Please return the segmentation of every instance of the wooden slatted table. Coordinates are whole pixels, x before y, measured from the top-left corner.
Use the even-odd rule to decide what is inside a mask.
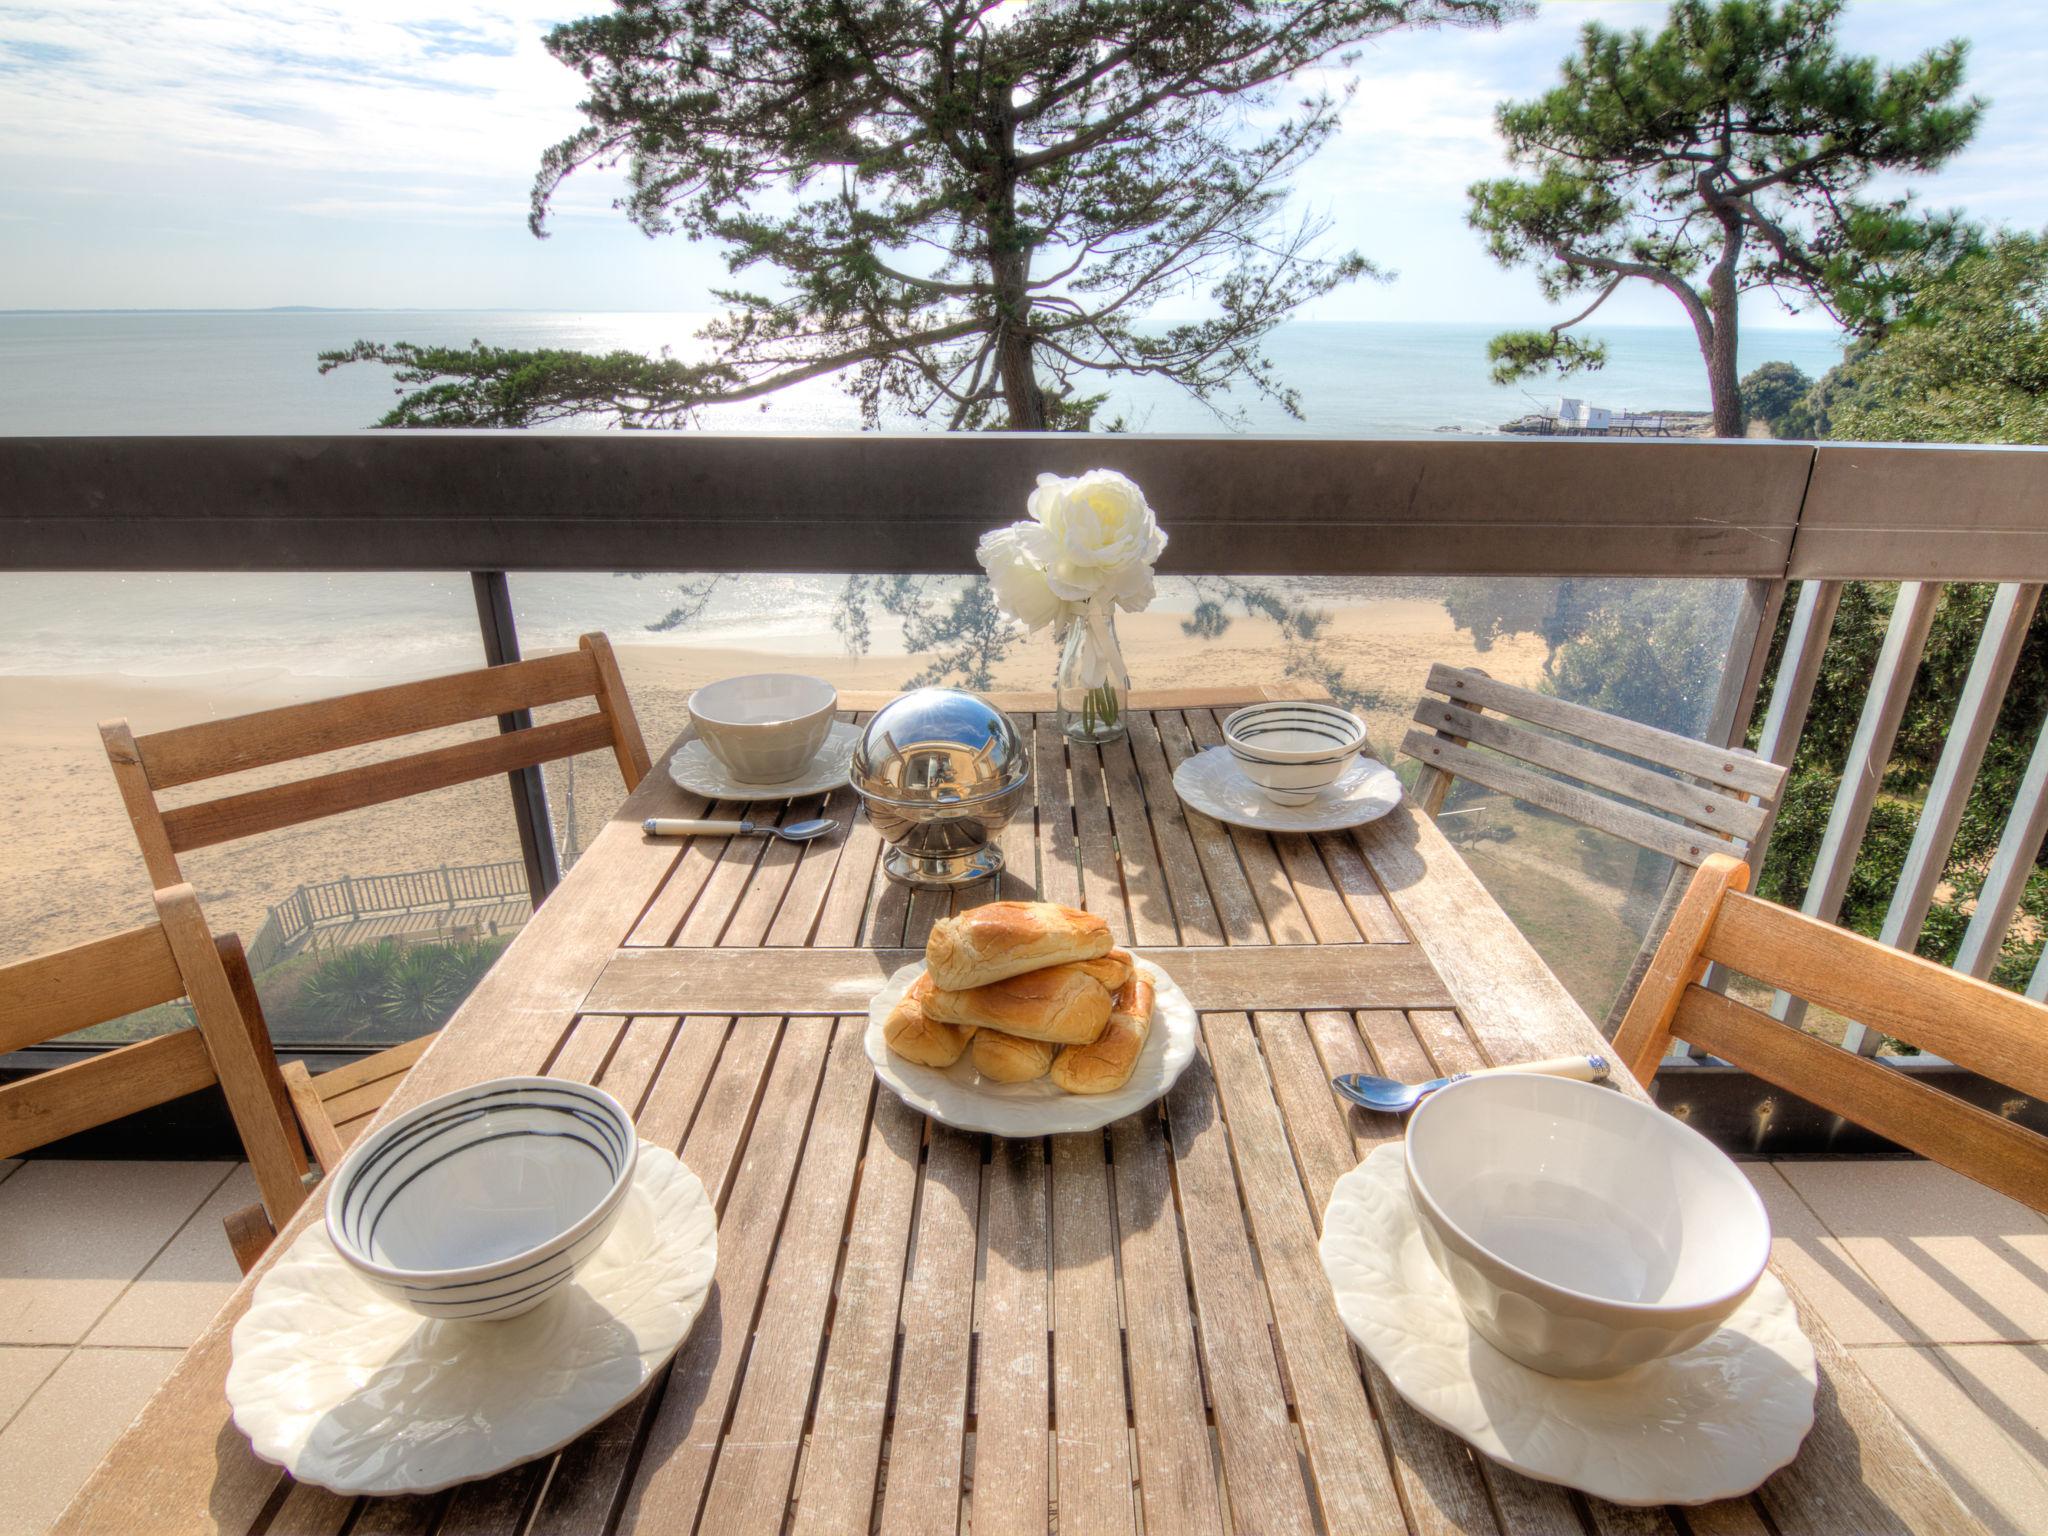
[[[682,1153],[722,1212],[717,1285],[665,1380],[559,1455],[435,1497],[356,1501],[297,1485],[255,1458],[229,1420],[221,1392],[244,1285],[64,1514],[61,1531],[398,1532],[1016,1532],[1499,1533],[1930,1533],[1980,1530],[1810,1312],[1825,1377],[1816,1429],[1797,1461],[1751,1498],[1678,1514],[1613,1507],[1502,1471],[1418,1417],[1350,1347],[1315,1254],[1320,1214],[1333,1182],[1399,1125],[1342,1105],[1327,1078],[1361,1068],[1408,1076],[1598,1049],[1601,1038],[1435,828],[1410,806],[1351,834],[1273,837],[1228,829],[1182,807],[1170,788],[1174,764],[1218,739],[1223,693],[1140,697],[1127,743],[1071,749],[1029,698],[1005,699],[1036,752],[1036,806],[1004,834],[1005,874],[950,898],[884,881],[878,840],[845,791],[788,805],[787,817],[833,816],[840,833],[802,847],[763,839],[652,841],[638,831],[643,816],[718,814],[656,771],[626,804],[424,1058],[386,1113],[491,1075],[541,1071],[600,1084],[636,1109],[641,1136]],[[929,1125],[875,1085],[861,1046],[866,996],[947,911],[1001,895],[1083,904],[1183,980],[1202,1015],[1201,1053],[1161,1106],[1086,1135],[1012,1142]]]

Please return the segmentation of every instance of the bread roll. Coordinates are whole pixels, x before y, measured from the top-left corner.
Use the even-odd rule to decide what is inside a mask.
[[[966,991],[935,990],[923,1006],[930,1017],[952,1024],[992,1030],[1056,1044],[1084,1043],[1096,1039],[1108,1022],[1113,995],[1078,963],[1046,968]]]
[[[1098,958],[1110,952],[1114,942],[1106,922],[1099,916],[1049,902],[994,902],[934,924],[925,949],[930,973],[940,988],[958,992],[1057,964]]]
[[[986,1029],[974,1031],[971,1059],[976,1070],[989,1079],[1005,1083],[1029,1081],[1045,1075],[1060,1047],[1050,1042],[1024,1038]]]
[[[1155,1002],[1153,981],[1141,971],[1136,971],[1117,997],[1108,1023],[1098,1040],[1084,1045],[1071,1045],[1061,1049],[1049,1069],[1052,1082],[1066,1092],[1085,1095],[1117,1092],[1128,1082],[1148,1035]]]
[[[975,1030],[930,1018],[924,1006],[935,990],[926,974],[920,977],[896,1004],[885,1022],[885,1041],[891,1051],[917,1064],[943,1069],[954,1064],[966,1050]]]
[[[1130,979],[1134,969],[1133,957],[1126,951],[1117,947],[1098,959],[1076,963],[1078,967],[1091,976],[1114,997]]]

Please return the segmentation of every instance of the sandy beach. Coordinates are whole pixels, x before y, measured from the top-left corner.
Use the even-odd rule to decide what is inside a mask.
[[[220,668],[171,678],[124,675],[0,676],[0,768],[10,792],[0,799],[0,842],[7,878],[0,881],[0,960],[114,932],[149,916],[148,883],[95,729],[101,719],[124,715],[140,733],[404,679],[405,672],[348,679],[303,675],[223,654]],[[183,863],[217,928],[253,935],[268,910],[301,883],[512,858],[519,854],[502,781],[492,779],[185,856]],[[1504,679],[1531,684],[1541,675],[1543,642],[1527,635],[1498,643],[1482,657],[1436,602],[1401,598],[1336,609],[1324,653],[1386,702],[1367,711],[1372,738],[1382,754],[1392,750],[1431,661],[1475,662]],[[923,665],[900,654],[849,657],[828,632],[811,651],[618,642],[622,667],[650,747],[659,753],[683,727],[689,691],[710,679],[758,670],[799,670],[827,677],[846,690],[892,690]],[[1154,612],[1119,619],[1130,670],[1138,687],[1283,681],[1285,648],[1270,621],[1239,619],[1217,640],[1186,637],[1177,614]],[[624,794],[610,759],[589,755],[573,765],[574,827],[579,846],[594,835]],[[1049,636],[1041,635],[1005,660],[994,679],[1000,689],[1044,689],[1056,661]],[[213,783],[198,798],[391,754],[374,746],[273,772]],[[547,771],[558,827],[570,826],[571,773],[559,763]],[[439,744],[490,729],[487,725],[414,739]]]

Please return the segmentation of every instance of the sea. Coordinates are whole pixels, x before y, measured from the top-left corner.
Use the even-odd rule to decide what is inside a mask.
[[[695,335],[706,317],[684,313],[285,310],[281,311],[0,312],[0,435],[286,434],[367,431],[392,404],[396,388],[387,370],[358,363],[321,375],[317,355],[363,340],[702,355]],[[259,655],[288,672],[336,679],[415,674],[475,663],[474,612],[466,580],[452,576],[0,574],[0,676],[113,672],[163,677],[218,670],[223,658]],[[1705,410],[1708,396],[1696,343],[1686,327],[1604,327],[1611,360],[1603,372],[1529,386],[1498,386],[1489,379],[1484,344],[1500,327],[1476,324],[1300,322],[1278,328],[1267,344],[1279,378],[1300,398],[1300,416],[1260,396],[1225,397],[1212,409],[1155,380],[1119,386],[1103,412],[1134,432],[1406,437],[1444,432],[1487,433],[1563,394],[1620,410]],[[799,652],[833,644],[829,621],[844,583],[828,576],[762,576],[724,583],[683,641]],[[522,635],[533,649],[564,643],[590,627],[644,642],[668,595],[660,580],[585,574],[518,578],[513,593]],[[778,433],[857,430],[855,404],[831,381],[813,381],[756,404],[706,412],[704,430]],[[1753,327],[1742,336],[1742,370],[1783,359],[1817,377],[1841,358],[1841,343],[1831,332]],[[1164,582],[1160,602],[1173,609],[1193,606],[1193,589]]]

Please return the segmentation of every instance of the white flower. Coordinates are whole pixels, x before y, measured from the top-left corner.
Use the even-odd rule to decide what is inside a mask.
[[[1035,526],[1025,525],[1024,545],[1033,562],[1042,569],[1053,595],[1076,604],[1105,598],[1133,613],[1146,607],[1154,596],[1151,567],[1167,544],[1141,489],[1127,477],[1111,470],[1094,470],[1072,479],[1042,473],[1028,503]]]
[[[1048,584],[1046,576],[1026,547],[1026,531],[1036,532],[1035,525],[1021,523],[988,532],[979,542],[976,554],[991,583],[999,608],[1034,632],[1053,622],[1062,609],[1061,601]]]

